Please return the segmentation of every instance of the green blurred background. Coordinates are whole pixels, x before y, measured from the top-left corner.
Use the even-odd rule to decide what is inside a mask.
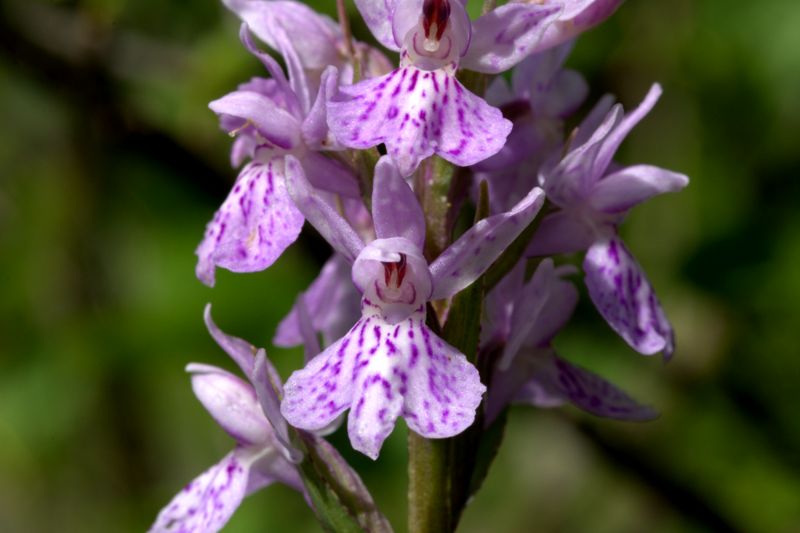
[[[236,174],[228,165],[229,141],[205,105],[262,69],[238,44],[236,19],[214,0],[87,0],[79,1],[3,0],[0,4],[0,440],[0,532],[81,532],[142,531],[181,486],[227,452],[232,443],[194,399],[183,367],[192,361],[231,366],[204,330],[200,314],[209,300],[222,328],[266,347],[285,376],[300,364],[301,353],[269,346],[276,325],[328,252],[318,241],[304,239],[268,271],[246,276],[220,272],[216,289],[207,289],[194,278],[194,248]],[[646,268],[677,330],[678,350],[673,363],[638,356],[616,338],[586,301],[557,343],[563,355],[600,372],[663,412],[657,422],[630,425],[593,419],[574,410],[513,410],[504,446],[484,488],[467,509],[461,532],[664,532],[691,531],[800,532],[800,304],[800,4],[793,0],[734,3],[727,0],[636,0],[626,3],[610,21],[581,38],[568,64],[586,73],[595,98],[613,91],[627,107],[637,104],[652,81],[661,81],[666,95],[620,151],[620,162],[657,164],[689,174],[693,181],[684,193],[659,198],[634,212],[623,229],[628,244]],[[376,463],[353,454],[340,430],[333,439],[352,460],[399,532],[405,530],[405,430],[400,423]],[[300,495],[277,485],[248,498],[229,524],[228,532],[318,530]],[[332,14],[333,1],[316,1]]]

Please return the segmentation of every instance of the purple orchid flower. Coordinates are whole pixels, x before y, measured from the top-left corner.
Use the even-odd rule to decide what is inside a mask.
[[[240,36],[248,50],[261,60],[271,75],[272,79],[256,79],[242,86],[237,90],[209,104],[210,108],[219,115],[222,128],[238,137],[232,151],[232,162],[238,165],[246,156],[253,159],[242,170],[231,192],[207,227],[204,238],[196,250],[198,257],[196,272],[199,279],[210,286],[214,286],[216,266],[236,272],[250,272],[262,270],[270,266],[299,235],[304,219],[287,194],[283,177],[285,156],[291,153],[300,160],[318,188],[346,196],[358,196],[358,185],[347,167],[317,152],[324,148],[336,148],[329,142],[325,116],[326,93],[336,85],[336,70],[332,66],[323,75],[323,81],[315,105],[308,109],[275,60],[255,48],[244,25]]]
[[[226,335],[213,323],[208,305],[204,315],[207,327],[212,336],[240,367],[251,382],[246,382],[232,374],[217,367],[193,363],[186,368],[192,375],[193,390],[200,401],[222,428],[236,440],[236,447],[220,461],[187,485],[160,513],[150,531],[154,532],[215,532],[223,527],[246,496],[277,481],[303,492],[303,484],[295,464],[302,460],[302,453],[290,443],[288,426],[280,414],[278,394],[281,385],[277,373],[267,358],[264,349],[258,350],[244,340]]]
[[[429,439],[453,436],[471,425],[485,389],[475,368],[456,350],[433,333],[425,324],[426,302],[450,297],[476,280],[537,214],[543,201],[542,191],[536,188],[511,211],[480,221],[429,265],[422,254],[425,231],[424,215],[413,193],[388,156],[382,158],[376,166],[372,202],[376,239],[367,246],[349,224],[311,189],[297,161],[287,157],[287,180],[291,196],[304,215],[341,255],[353,263],[352,280],[363,295],[361,316],[345,336],[333,343],[287,380],[281,411],[292,426],[310,430],[322,428],[349,408],[348,431],[353,447],[375,460],[398,415],[404,417],[410,429]]]
[[[400,67],[385,76],[342,87],[330,100],[328,118],[331,131],[343,145],[353,148],[364,149],[383,143],[404,177],[412,174],[422,160],[435,153],[456,165],[468,166],[483,160],[499,151],[504,145],[512,127],[499,110],[463,87],[455,76],[460,65],[480,72],[495,73],[508,69],[529,54],[547,26],[560,11],[560,7],[522,4],[513,9],[513,16],[504,6],[472,24],[461,0],[358,0],[356,4],[374,35],[387,48],[400,52]]]
[[[273,429],[263,414],[253,387],[237,377],[219,368],[193,363],[186,368],[191,373],[194,392],[219,425],[236,440],[237,446],[218,463],[193,480],[162,510],[151,528],[150,532],[216,532],[224,526],[246,496],[277,481],[302,492],[302,483],[295,466],[284,457]]]
[[[629,396],[602,378],[570,363],[557,355],[551,345],[552,338],[567,324],[579,299],[575,286],[561,278],[575,272],[573,267],[567,266],[555,268],[551,259],[545,259],[540,264],[530,281],[523,285],[521,276],[512,276],[507,286],[498,285],[499,294],[490,294],[488,300],[504,299],[510,309],[505,315],[505,346],[493,374],[486,409],[485,425],[489,426],[510,402],[527,404],[539,407],[556,407],[568,403],[597,416],[622,420],[637,421],[650,420],[658,415],[655,411],[638,403]]]
[[[661,93],[661,88],[656,83],[650,90],[641,105],[629,114],[623,115],[621,105],[616,105],[607,112],[610,102],[604,99],[581,125],[573,141],[574,148],[559,162],[539,175],[549,199],[562,210],[544,218],[529,248],[529,254],[534,256],[567,253],[588,249],[583,265],[590,297],[610,326],[633,348],[646,355],[662,352],[667,359],[674,351],[673,331],[645,274],[617,234],[616,227],[632,207],[660,193],[679,191],[689,183],[685,175],[648,165],[638,165],[617,169],[612,167],[612,158],[627,134],[653,108]]]
[[[286,60],[292,78],[296,80],[293,86],[298,97],[309,105],[321,82],[322,75],[329,65],[336,67],[339,73],[341,83],[352,84],[354,69],[345,38],[338,23],[326,16],[318,13],[303,3],[293,1],[271,0],[223,0],[224,4],[252,29],[255,35],[273,49],[279,51]],[[382,75],[392,70],[392,64],[379,50],[355,40],[353,43],[363,76],[368,78]]]
[[[513,71],[510,84],[502,77],[497,77],[487,89],[486,100],[502,109],[505,117],[513,121],[514,127],[503,149],[493,156],[475,165],[475,182],[488,181],[493,212],[502,212],[518,201],[535,185],[539,167],[556,152],[561,149],[564,136],[564,120],[577,110],[588,94],[588,85],[582,76],[575,71],[561,68],[572,47],[572,41],[551,49],[531,56],[520,63]]]
[[[211,310],[209,305],[205,309],[204,318],[208,329],[214,339],[249,378],[249,383],[221,369],[209,365],[191,364],[186,368],[192,375],[192,382],[195,393],[214,418],[237,442],[236,448],[218,463],[192,481],[163,509],[150,529],[151,533],[212,533],[221,529],[227,522],[246,496],[277,481],[300,491],[310,503],[296,465],[304,459],[302,452],[290,442],[290,429],[280,412],[280,397],[283,393],[280,378],[263,349],[257,349],[245,340],[223,333],[211,319]],[[382,531],[391,530],[384,516],[376,511],[372,498],[359,476],[330,444],[320,437],[324,431],[316,431],[305,439],[350,495],[360,500],[364,512],[358,516]],[[314,335],[304,335],[304,341],[312,345],[316,342]]]

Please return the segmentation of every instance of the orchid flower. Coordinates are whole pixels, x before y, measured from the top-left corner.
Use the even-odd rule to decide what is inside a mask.
[[[366,80],[351,86],[344,86],[330,99],[328,119],[332,133],[345,146],[362,149],[383,143],[404,177],[412,174],[421,161],[435,153],[458,166],[469,166],[491,156],[502,148],[512,127],[500,111],[466,89],[455,77],[461,60],[469,61],[497,50],[485,44],[481,38],[480,31],[494,31],[501,25],[510,25],[511,19],[503,19],[473,34],[473,27],[461,0],[358,0],[356,4],[374,35],[387,48],[400,52],[400,67],[382,77]],[[528,5],[523,7],[526,17],[524,23],[515,23],[499,47],[516,59],[523,59],[517,50],[540,36],[559,8]],[[481,66],[479,61],[473,61],[478,71],[492,71]]]
[[[231,192],[207,227],[204,238],[196,250],[199,259],[196,269],[198,279],[213,287],[217,266],[236,272],[250,272],[262,270],[270,266],[299,235],[304,219],[287,194],[283,177],[285,155],[292,154],[301,161],[316,187],[346,196],[358,196],[358,185],[346,166],[320,154],[317,150],[331,147],[325,120],[325,95],[336,83],[336,70],[331,66],[325,73],[315,105],[308,110],[275,60],[270,56],[256,49],[244,24],[240,36],[247,49],[262,61],[273,78],[254,80],[242,86],[238,90],[210,103],[209,107],[219,115],[222,128],[237,137],[232,152],[232,162],[239,165],[246,156],[253,159],[241,171]]]
[[[301,2],[280,0],[223,0],[224,4],[252,29],[254,34],[271,48],[279,52],[286,60],[293,88],[307,111],[311,106],[313,97],[321,83],[324,71],[330,66],[337,67],[340,83],[350,84],[353,80],[354,58],[350,57],[346,40],[338,23]],[[391,63],[379,50],[355,40],[353,44],[362,75],[367,78],[383,75],[392,69]]]
[[[603,100],[582,124],[572,142],[573,147],[559,163],[539,175],[549,200],[562,209],[544,218],[529,248],[529,255],[551,255],[588,249],[583,265],[590,297],[607,322],[631,347],[646,355],[662,352],[667,359],[674,351],[673,331],[644,272],[617,234],[617,226],[632,207],[660,193],[679,191],[689,183],[685,175],[648,165],[638,165],[617,169],[612,167],[612,158],[627,134],[653,108],[661,93],[661,88],[656,84],[650,89],[642,104],[626,116],[618,104],[605,114],[610,102]]]
[[[240,367],[251,382],[246,382],[230,373],[213,366],[193,363],[187,366],[187,371],[191,373],[193,390],[200,401],[220,426],[236,440],[236,447],[220,461],[187,485],[160,513],[150,531],[154,533],[203,532],[215,532],[223,527],[246,496],[277,481],[303,492],[303,485],[295,464],[302,459],[302,453],[289,442],[288,427],[279,412],[279,402],[275,387],[280,388],[280,381],[264,350],[257,350],[244,340],[226,335],[213,323],[208,305],[204,315],[207,327],[212,336]]]
[[[361,316],[349,331],[287,380],[281,411],[292,426],[309,430],[321,429],[349,408],[348,431],[353,447],[375,460],[398,415],[403,417],[410,429],[427,438],[453,437],[471,425],[485,389],[476,370],[461,353],[438,337],[425,323],[427,302],[450,297],[476,280],[533,219],[543,203],[542,191],[536,188],[511,211],[480,221],[429,265],[421,253],[426,229],[419,202],[390,159],[385,156],[376,165],[372,202],[376,239],[367,245],[335,210],[312,190],[297,161],[287,157],[287,184],[296,205],[335,250],[352,263],[352,279],[362,296]]]
[[[509,286],[503,287],[499,294],[490,294],[487,300],[501,299],[510,303],[511,312],[505,315],[506,326],[503,350],[492,377],[490,390],[486,405],[485,425],[490,425],[509,402],[529,404],[539,407],[558,407],[568,402],[585,411],[601,417],[638,421],[651,419],[658,415],[651,408],[641,405],[604,379],[565,360],[557,355],[551,344],[552,339],[566,324],[574,311],[578,298],[576,288],[561,277],[575,273],[572,266],[554,267],[552,259],[545,259],[540,264],[531,279],[523,285],[521,276],[511,276]],[[513,290],[514,298],[507,297]]]

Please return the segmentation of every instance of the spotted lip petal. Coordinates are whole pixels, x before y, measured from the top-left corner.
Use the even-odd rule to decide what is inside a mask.
[[[198,261],[196,272],[199,279],[209,286],[213,286],[215,281],[215,268],[219,266],[235,272],[251,272],[263,270],[275,262],[285,249],[297,239],[304,221],[303,216],[289,197],[283,177],[284,171],[284,158],[273,158],[265,163],[254,161],[247,165],[240,174],[231,192],[207,227],[204,239],[197,248]]]
[[[219,463],[213,466],[188,484],[161,512],[150,529],[150,533],[182,533],[215,532],[220,530],[228,521],[246,494],[250,468],[254,459],[247,454],[241,447],[224,457]]]
[[[667,320],[653,289],[640,266],[618,237],[612,237],[596,243],[589,248],[584,261],[585,282],[592,300],[598,310],[612,328],[633,348],[644,355],[651,355],[661,351],[666,359],[670,358],[674,350],[674,334],[671,326]]]
[[[645,421],[654,419],[659,415],[655,410],[638,402],[606,380],[561,358],[551,352],[542,355],[530,379],[515,396],[514,400],[519,403],[527,403],[541,407],[553,407],[568,402],[585,411],[600,417],[630,421]]]
[[[357,84],[340,88],[340,93],[330,100],[328,108],[328,125],[340,143],[351,148],[365,149],[383,143],[404,177],[414,172],[421,161],[435,153],[458,166],[469,166],[494,154],[502,148],[512,127],[511,122],[502,117],[501,112],[464,88],[448,69],[425,71],[412,66],[404,66],[382,77],[365,80]]]
[[[459,433],[471,424],[485,388],[480,382],[477,370],[456,350],[434,335],[424,324],[424,315],[422,310],[402,323],[392,325],[382,320],[378,314],[367,316],[358,321],[348,334],[316,358],[304,369],[294,373],[286,383],[282,412],[291,425],[311,430],[323,428],[347,408],[352,408],[348,422],[348,429],[353,447],[372,458],[377,458],[381,445],[393,428],[395,420],[401,414],[413,430],[428,438],[448,437]],[[366,299],[364,306],[376,306]]]

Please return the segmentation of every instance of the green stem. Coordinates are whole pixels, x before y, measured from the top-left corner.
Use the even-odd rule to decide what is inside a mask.
[[[451,449],[449,440],[445,439],[432,440],[424,438],[409,430],[408,443],[409,460],[408,527],[409,533],[447,533],[453,529],[450,501],[450,491]]]

